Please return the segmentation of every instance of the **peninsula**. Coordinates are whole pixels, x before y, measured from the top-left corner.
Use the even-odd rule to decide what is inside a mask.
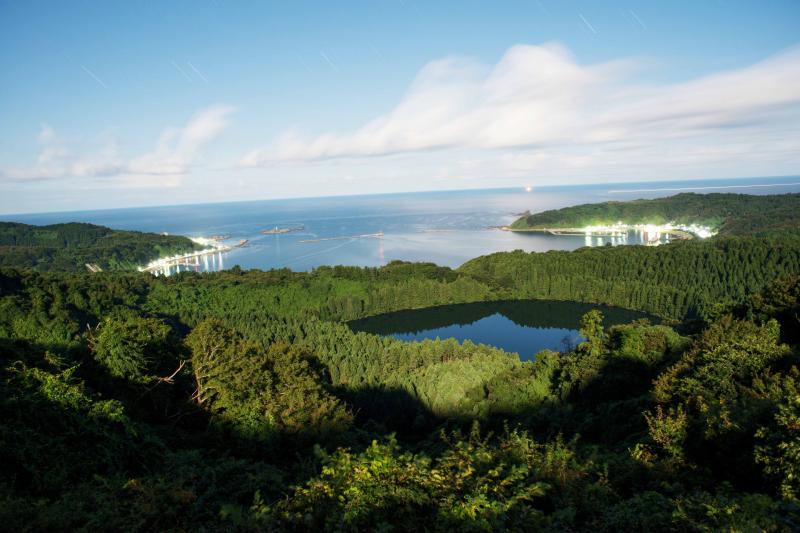
[[[617,201],[580,205],[522,216],[510,225],[501,229],[519,232],[531,231],[559,234],[611,234],[632,229],[641,229],[673,234],[677,238],[697,237],[705,238],[717,235],[738,235],[797,234],[800,230],[800,194],[767,195],[683,193],[669,197],[645,200]]]
[[[85,223],[69,223],[40,226],[9,222],[0,222],[0,266],[30,269],[41,271],[69,271],[136,270],[138,266],[160,258],[194,253],[207,247],[186,237],[131,231],[115,230],[102,226]]]

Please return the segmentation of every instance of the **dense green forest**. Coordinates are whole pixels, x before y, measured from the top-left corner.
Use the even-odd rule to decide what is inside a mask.
[[[459,271],[517,298],[545,298],[609,304],[649,312],[663,317],[680,318],[713,314],[716,308],[740,301],[749,294],[757,291],[770,279],[800,271],[800,239],[793,237],[782,238],[768,237],[763,238],[746,237],[742,238],[717,238],[707,241],[686,241],[655,247],[631,246],[582,248],[573,252],[552,251],[544,253],[526,253],[521,251],[493,254],[477,258],[462,265]]]
[[[792,531],[800,528],[800,394],[798,363],[800,335],[800,240],[731,238],[656,247],[608,247],[565,252],[496,254],[473,260],[456,271],[430,264],[393,263],[383,268],[325,267],[309,273],[231,270],[213,274],[184,273],[164,279],[136,273],[64,273],[0,269],[0,445],[0,521],[7,530],[329,530],[708,531]],[[580,323],[585,342],[570,352],[542,352],[530,363],[496,348],[446,340],[408,343],[350,329],[345,322],[391,311],[447,304],[540,297],[622,305],[666,318],[659,326],[645,320],[604,328],[599,311],[587,311]]]
[[[69,223],[39,226],[7,222],[0,222],[0,266],[35,269],[42,271],[84,271],[87,263],[97,265],[104,270],[132,270],[157,258],[190,252],[202,248],[186,237],[117,230],[85,223]]]
[[[673,223],[683,225],[696,225],[708,227],[722,235],[737,235],[798,234],[800,230],[800,194],[758,195],[719,193],[705,194],[683,193],[669,197],[645,200],[617,201],[580,205],[523,216],[510,226],[515,230],[528,230],[544,228],[578,228],[596,225],[610,225],[620,222],[627,224],[658,224]]]

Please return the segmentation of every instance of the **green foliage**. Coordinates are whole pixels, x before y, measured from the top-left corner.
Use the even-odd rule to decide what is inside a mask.
[[[190,252],[201,248],[188,238],[130,231],[113,230],[106,227],[83,223],[70,223],[45,226],[35,226],[18,223],[0,222],[0,266],[35,269],[42,271],[86,271],[86,264],[95,264],[106,270],[132,270],[157,258]]]
[[[800,275],[790,275],[775,279],[761,291],[750,296],[738,309],[738,313],[752,319],[762,321],[772,318],[778,321],[781,326],[782,339],[786,342],[797,344],[800,340]]]
[[[579,349],[586,351],[591,357],[596,357],[603,351],[605,337],[603,326],[603,316],[601,312],[597,310],[592,310],[581,317],[580,324],[580,333],[587,340],[579,346]]]
[[[798,246],[793,240],[730,239],[653,248],[633,247],[536,254],[510,253],[476,259],[457,271],[428,264],[393,263],[382,269],[334,267],[301,274],[286,270],[177,275],[166,279],[131,273],[52,273],[0,271],[0,461],[0,521],[11,530],[111,529],[124,530],[328,529],[618,531],[797,530],[798,396]],[[644,320],[603,328],[600,312],[587,312],[582,324],[586,345],[563,353],[545,351],[525,364],[503,350],[450,339],[410,343],[352,329],[346,322],[401,309],[539,296],[616,303],[678,317],[719,304],[712,321],[655,326]],[[503,308],[521,324],[527,319],[508,301]]]
[[[800,240],[790,238],[769,240],[750,238],[727,238],[708,241],[679,242],[657,247],[629,246],[583,248],[572,252],[552,251],[544,253],[527,253],[520,251],[492,254],[468,261],[458,270],[519,299],[551,299],[601,303],[649,312],[664,317],[680,319],[708,314],[711,307],[720,303],[730,305],[742,302],[776,278],[800,273]]]
[[[220,321],[207,320],[197,326],[187,338],[187,343],[192,349],[192,366],[197,386],[194,396],[197,402],[211,410],[219,421],[234,428],[240,436],[255,440],[269,442],[284,434],[309,438],[318,438],[345,430],[353,420],[343,403],[328,392],[309,355],[300,348],[284,343],[274,343],[266,350],[225,327]]]
[[[659,224],[674,223],[684,225],[696,224],[718,230],[721,235],[762,235],[792,233],[797,234],[800,226],[800,194],[766,195],[753,195],[722,193],[703,194],[683,193],[674,196],[645,200],[617,201],[580,205],[523,216],[512,224],[512,229],[523,230],[542,228],[579,228],[596,225],[610,225],[620,222],[631,225],[638,224]]]
[[[751,385],[758,374],[773,363],[792,354],[789,346],[779,343],[779,326],[773,319],[763,325],[735,319],[729,315],[712,325],[704,331],[691,350],[687,352],[679,362],[659,377],[654,387],[655,398],[660,402],[666,402],[676,398],[689,401],[696,406],[698,411],[706,413],[717,408],[725,412],[730,409],[729,404],[739,396],[738,384]],[[725,420],[729,417],[715,415],[708,420]]]
[[[760,427],[755,436],[762,442],[755,448],[755,460],[764,466],[764,472],[773,478],[778,480],[782,496],[795,501],[800,500],[800,396],[795,388],[795,396],[788,395],[780,403],[774,417],[775,425]]]
[[[123,404],[117,400],[97,398],[76,375],[77,367],[63,368],[63,364],[57,357],[20,342],[12,344],[4,342],[2,348],[0,411],[0,447],[3,451],[4,473],[1,480],[21,493],[56,493],[72,483],[90,478],[94,475],[115,472],[135,471],[141,462],[162,450],[160,442],[152,438],[146,428],[130,419]]]
[[[796,393],[795,380],[796,366],[789,376],[781,373],[793,359],[789,345],[781,344],[778,324],[773,318],[760,325],[726,316],[706,329],[676,363],[660,374],[653,384],[652,397],[659,405],[647,418],[650,429],[650,438],[672,459],[685,458],[725,479],[738,478],[749,485],[759,478],[761,469],[755,462],[767,463],[766,455],[753,452],[757,435],[763,438],[781,431],[772,421],[786,398]],[[781,467],[772,462],[766,469],[776,475]],[[769,456],[779,462],[777,450],[781,445],[776,443],[777,449]]]
[[[663,531],[667,532],[698,531],[763,531],[775,532],[792,530],[791,522],[782,515],[782,510],[777,502],[761,494],[732,494],[724,489],[714,493],[700,491],[684,496],[670,497],[656,491],[645,491],[608,508],[603,512],[602,517],[593,524],[592,530],[613,532],[624,531]]]
[[[651,326],[645,320],[628,324],[613,325],[609,330],[609,344],[614,357],[632,361],[640,362],[648,366],[657,365],[663,362],[668,355],[681,353],[687,349],[691,343],[690,339],[683,337],[670,328],[662,325]]]
[[[687,434],[687,416],[681,404],[674,408],[670,408],[668,412],[664,412],[661,406],[657,406],[654,413],[644,413],[649,429],[649,435],[653,442],[665,452],[670,458],[678,460],[682,459],[683,455],[683,449]]]
[[[459,434],[444,437],[447,448],[437,460],[433,461],[425,455],[403,451],[392,436],[385,442],[373,441],[363,453],[355,454],[341,449],[324,459],[320,475],[293,490],[288,499],[268,507],[258,497],[252,509],[254,521],[283,528],[302,528],[333,530],[386,530],[397,524],[405,530],[442,530],[485,531],[504,529],[533,529],[546,523],[543,512],[538,508],[553,485],[561,484],[574,476],[572,469],[577,467],[570,453],[560,441],[553,446],[536,443],[523,432],[508,432],[500,439],[482,438],[476,425],[466,440]]]
[[[134,316],[127,316],[120,318],[108,318],[101,323],[89,342],[96,361],[106,368],[111,375],[115,377],[136,380],[145,379],[152,374],[164,358],[168,356],[170,327],[157,319]]]
[[[0,516],[4,530],[15,531],[85,530],[114,531],[151,531],[172,530],[181,531],[201,529],[216,530],[231,528],[221,520],[222,507],[243,506],[252,501],[253,493],[258,490],[272,498],[279,496],[277,490],[284,482],[282,473],[270,464],[193,450],[166,453],[158,459],[151,459],[154,471],[133,477],[121,475],[106,477],[96,476],[83,482],[67,484],[53,499],[21,498],[7,487],[0,484]]]

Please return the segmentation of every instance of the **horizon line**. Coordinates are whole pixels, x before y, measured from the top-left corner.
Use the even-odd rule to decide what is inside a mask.
[[[742,185],[710,186],[694,187],[672,188],[661,188],[639,189],[614,189],[607,191],[611,193],[650,192],[673,191],[685,191],[698,190],[719,189],[742,188],[767,187],[790,186],[800,186],[800,182],[794,183],[757,184]]]
[[[30,212],[0,213],[0,218],[5,217],[77,213],[131,209],[141,209],[179,207],[206,205],[230,204],[273,201],[353,197],[451,192],[481,191],[519,189],[525,190],[528,186],[522,184],[496,187],[481,187],[450,189],[438,189],[361,193],[318,196],[290,196],[275,198],[263,198],[242,200],[202,201],[168,204],[139,205],[135,206],[61,210]],[[755,176],[683,179],[675,180],[664,179],[646,180],[638,182],[625,182],[579,183],[562,185],[556,184],[544,184],[532,187],[532,193],[538,189],[579,187],[609,185],[620,185],[624,183],[661,183],[670,182],[715,181],[759,179],[784,179],[800,177],[795,174],[779,176]],[[706,186],[674,188],[609,189],[607,193],[649,192],[716,189],[723,188],[741,188],[787,186],[799,186],[800,182],[787,183],[735,185],[721,186]]]

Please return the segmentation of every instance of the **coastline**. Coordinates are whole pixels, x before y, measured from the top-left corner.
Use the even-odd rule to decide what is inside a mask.
[[[580,236],[613,237],[620,236],[632,231],[637,232],[655,233],[667,235],[676,239],[683,240],[690,240],[696,238],[705,238],[701,235],[698,235],[687,229],[664,226],[640,225],[617,225],[608,227],[563,227],[553,228],[543,227],[521,228],[515,228],[511,226],[501,226],[495,227],[503,231],[522,233],[544,233],[559,236]]]
[[[195,243],[205,246],[205,248],[184,254],[174,256],[158,258],[152,261],[145,266],[138,267],[138,271],[143,272],[148,272],[155,275],[163,274],[168,276],[171,268],[176,267],[185,266],[189,268],[199,268],[201,258],[207,261],[209,257],[219,256],[220,265],[222,260],[222,254],[229,252],[236,248],[244,247],[249,240],[243,239],[236,244],[231,245],[221,243],[220,240],[214,237],[208,238],[196,237],[190,239]]]

